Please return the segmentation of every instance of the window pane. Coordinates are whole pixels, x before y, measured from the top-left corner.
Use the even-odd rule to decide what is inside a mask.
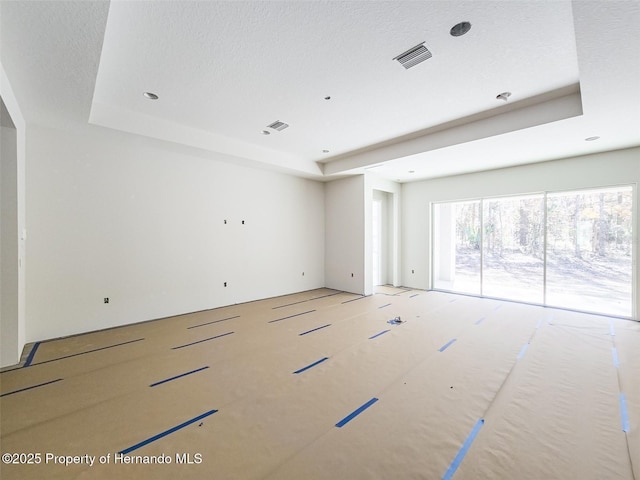
[[[536,303],[543,303],[544,249],[544,195],[514,197],[484,200],[483,207],[484,239],[483,244],[483,295],[521,301]]]
[[[632,191],[631,187],[620,188],[548,194],[547,201],[548,230],[547,235],[547,304],[613,315],[632,316]]]
[[[436,204],[434,210],[435,235],[434,250],[434,288],[480,295],[480,201],[440,204]]]

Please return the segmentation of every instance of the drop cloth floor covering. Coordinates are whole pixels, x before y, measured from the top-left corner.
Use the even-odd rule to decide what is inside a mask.
[[[1,479],[306,479],[531,479],[640,479],[640,323],[495,300],[387,287],[368,297],[322,289],[35,344],[21,368],[0,373],[1,449],[4,463],[0,466]],[[121,463],[125,457],[140,462],[168,460],[172,463]],[[78,464],[63,465],[61,456],[77,457]],[[387,323],[399,315],[403,324]]]

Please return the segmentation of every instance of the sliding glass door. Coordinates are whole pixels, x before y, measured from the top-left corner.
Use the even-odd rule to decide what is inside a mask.
[[[621,316],[632,316],[632,218],[633,190],[632,186],[483,199],[433,204],[433,249],[432,276],[434,289],[499,298]]]
[[[557,193],[548,193],[547,201],[547,304],[551,305],[631,317],[632,283],[632,187],[619,188]]]
[[[502,297],[525,302],[543,303],[544,251],[544,195],[488,199],[483,202],[484,235],[483,248],[483,276],[482,291],[485,296]]]

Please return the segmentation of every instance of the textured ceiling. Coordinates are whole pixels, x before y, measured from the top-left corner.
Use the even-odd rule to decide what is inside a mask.
[[[51,124],[85,122],[166,140],[191,148],[226,154],[231,159],[245,160],[315,178],[361,172],[368,168],[387,178],[406,181],[526,163],[640,144],[640,35],[632,19],[640,20],[638,1],[606,2],[568,1],[395,1],[167,2],[0,2],[1,60],[24,107],[26,121]],[[408,70],[391,59],[423,41],[433,57]],[[451,37],[448,30],[459,21],[471,21],[472,29],[463,37]],[[291,125],[280,133],[265,127],[277,119]],[[513,93],[506,104],[494,97],[505,90]],[[155,102],[142,97],[144,90],[160,96]],[[584,142],[585,136],[600,135],[598,142]]]

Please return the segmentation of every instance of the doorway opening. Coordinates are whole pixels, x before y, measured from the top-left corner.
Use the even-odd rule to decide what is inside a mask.
[[[372,215],[372,264],[373,286],[388,285],[393,285],[394,281],[393,268],[394,270],[393,251],[393,194],[378,190],[373,190]]]

